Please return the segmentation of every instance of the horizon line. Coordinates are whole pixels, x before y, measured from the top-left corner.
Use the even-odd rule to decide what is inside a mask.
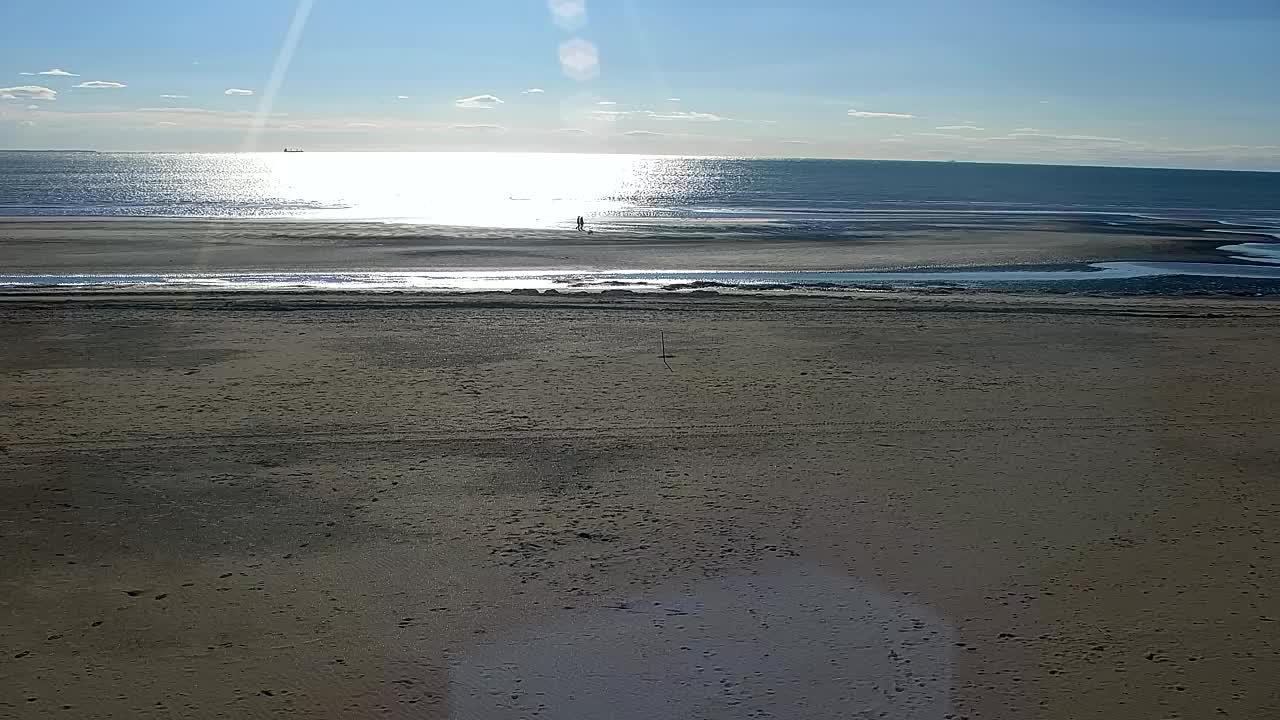
[[[1280,167],[1269,169],[1181,166],[1125,165],[1121,164],[1111,165],[1092,163],[954,159],[889,158],[758,155],[715,155],[619,152],[584,152],[569,150],[334,150],[303,150],[291,154],[356,154],[360,153],[381,154],[495,154],[548,155],[616,155],[642,157],[700,159],[777,161],[880,162],[950,164],[999,165],[1043,167],[1069,167],[1115,169],[1255,173],[1270,174],[1280,173]],[[283,154],[283,150],[113,150],[77,148],[0,148],[0,153],[72,153],[95,154],[191,154],[208,155],[215,154],[238,155],[244,154],[273,155]]]

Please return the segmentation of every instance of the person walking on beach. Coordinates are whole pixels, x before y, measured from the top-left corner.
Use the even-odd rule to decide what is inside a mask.
[[[585,221],[583,216],[578,216],[576,222],[578,231],[581,232],[584,230],[585,225]]]

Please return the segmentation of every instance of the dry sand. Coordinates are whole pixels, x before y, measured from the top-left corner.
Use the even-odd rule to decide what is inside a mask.
[[[0,532],[5,549],[0,581],[0,717],[615,718],[1266,718],[1280,713],[1280,531],[1276,421],[1280,420],[1280,307],[1263,302],[962,299],[824,301],[803,299],[200,297],[137,297],[0,301]],[[671,371],[658,356],[658,332],[665,332]]]

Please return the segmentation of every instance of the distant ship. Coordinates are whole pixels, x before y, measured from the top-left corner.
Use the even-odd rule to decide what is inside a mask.
[[[282,152],[289,153],[300,153],[305,151],[299,148],[284,148]]]

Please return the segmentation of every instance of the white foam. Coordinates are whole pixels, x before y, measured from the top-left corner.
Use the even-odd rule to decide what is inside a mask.
[[[1247,243],[1232,244],[1220,246],[1218,250],[1232,254],[1232,259],[1273,264],[1280,264],[1280,244],[1274,243],[1263,243],[1251,242]],[[1280,233],[1276,233],[1277,237],[1280,238]]]
[[[596,291],[615,289],[650,291],[666,288],[690,289],[701,284],[739,289],[793,287],[906,287],[924,285],[978,286],[993,284],[1110,281],[1178,275],[1223,278],[1280,279],[1280,244],[1244,243],[1223,248],[1243,254],[1234,257],[1247,263],[1151,262],[1099,262],[1080,269],[1018,269],[875,271],[548,270],[537,271],[371,272],[322,273],[316,272],[265,273],[0,275],[0,288],[18,289],[36,286],[57,290],[116,289],[216,290],[235,291],[326,290],[469,292],[531,290]]]
[[[1273,228],[1262,228],[1252,227],[1249,229],[1236,230],[1224,229],[1207,229],[1206,232],[1252,236],[1267,236],[1274,237],[1280,240],[1280,231]]]

